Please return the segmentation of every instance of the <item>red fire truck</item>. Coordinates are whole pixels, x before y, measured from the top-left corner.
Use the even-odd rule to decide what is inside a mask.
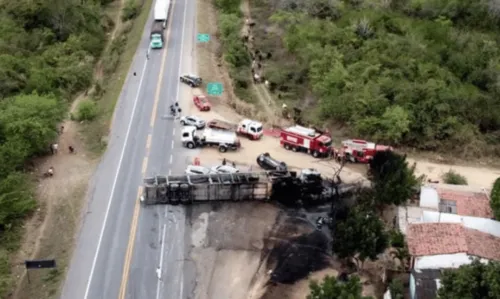
[[[280,143],[285,149],[295,151],[301,151],[306,152],[316,158],[329,155],[332,151],[332,140],[330,136],[324,132],[317,130],[296,125],[282,130],[280,136]]]
[[[379,145],[365,140],[355,139],[351,139],[342,141],[342,146],[337,153],[339,158],[345,157],[346,161],[357,163],[368,163],[373,157],[376,153],[380,151],[393,150],[391,146]]]

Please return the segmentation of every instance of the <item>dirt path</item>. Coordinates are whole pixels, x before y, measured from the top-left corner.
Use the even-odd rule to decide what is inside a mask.
[[[254,81],[253,73],[249,74],[251,83],[261,107],[264,108],[265,115],[265,119],[270,123],[278,125],[280,118],[277,112],[278,110],[274,100],[263,81]],[[254,40],[253,29],[253,23],[250,11],[250,5],[248,0],[243,0],[240,5],[240,9],[244,15],[245,21],[241,34],[246,37],[246,45],[250,55],[255,58],[252,62],[252,71],[260,77],[262,78],[261,65],[262,61],[257,56],[252,54],[256,51],[253,41]]]
[[[11,298],[27,299],[36,298],[40,299],[47,298],[58,292],[59,287],[57,282],[63,279],[75,239],[74,233],[78,230],[85,191],[98,160],[87,153],[79,132],[79,124],[67,118],[61,125],[62,131],[57,141],[59,150],[57,154],[39,159],[35,161],[34,175],[37,179],[36,195],[40,207],[31,219],[26,222],[21,248],[15,256],[12,262],[16,265],[13,269],[13,275],[18,282]],[[57,258],[58,267],[54,272],[40,271],[36,273],[30,273],[31,284],[27,284],[25,268],[18,265],[26,259],[42,259],[45,258]],[[108,41],[108,47],[122,25],[120,13],[125,1],[121,0],[113,5],[118,5],[114,28]],[[74,113],[79,103],[86,98],[87,91],[76,97],[72,104],[69,113]],[[100,80],[103,76],[101,60],[96,65],[94,75],[96,80]],[[43,173],[50,167],[54,167],[54,177],[43,179]],[[76,149],[74,153],[69,152],[68,146],[72,146]]]

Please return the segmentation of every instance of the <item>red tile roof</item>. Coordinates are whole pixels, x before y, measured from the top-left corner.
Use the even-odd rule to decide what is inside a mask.
[[[493,213],[491,209],[488,196],[485,193],[477,192],[457,191],[453,190],[437,189],[438,195],[441,201],[442,200],[456,201],[457,211],[458,215],[466,216],[470,216],[484,218],[493,218]]]
[[[496,260],[500,261],[500,238],[494,236],[477,230],[467,228],[458,223],[415,223],[409,225],[407,237],[409,252],[414,256],[422,256],[461,253],[466,253],[470,255],[492,260]]]

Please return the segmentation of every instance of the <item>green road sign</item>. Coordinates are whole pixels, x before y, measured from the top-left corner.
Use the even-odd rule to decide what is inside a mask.
[[[218,96],[222,95],[223,91],[224,91],[222,83],[217,83],[211,82],[213,83],[207,83],[207,91],[208,95],[214,96]]]
[[[203,42],[205,43],[210,41],[210,35],[208,34],[203,34],[199,33],[198,35],[197,33],[197,38],[198,42]]]

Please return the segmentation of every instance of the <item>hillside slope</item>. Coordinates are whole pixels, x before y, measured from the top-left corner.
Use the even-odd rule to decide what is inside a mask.
[[[500,54],[497,30],[499,21],[495,3],[463,0],[364,1],[302,0],[257,0],[251,2],[251,15],[256,21],[254,42],[258,50],[265,54],[262,62],[264,76],[269,80],[274,95],[304,109],[311,108],[310,118],[322,125],[326,123],[345,125],[351,137],[365,137],[377,141],[426,150],[458,150],[462,156],[499,155],[500,129]]]

